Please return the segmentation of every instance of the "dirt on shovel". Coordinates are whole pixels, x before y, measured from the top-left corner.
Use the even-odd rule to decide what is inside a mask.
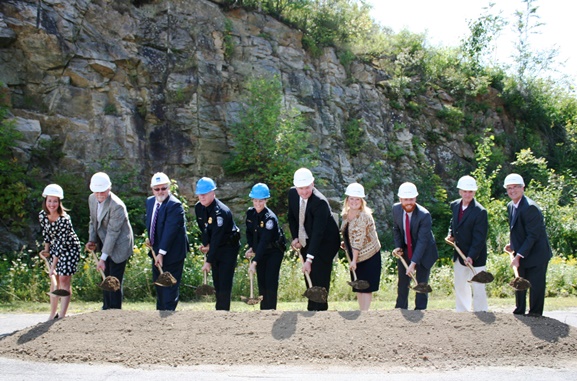
[[[103,279],[103,280],[99,285],[100,288],[105,291],[109,291],[114,292],[119,290],[120,288],[120,282],[117,277],[109,276],[105,276],[104,272],[100,269],[99,270],[99,271]],[[93,250],[89,250],[90,254],[91,253],[96,264],[98,264],[98,259],[96,256],[95,252]]]

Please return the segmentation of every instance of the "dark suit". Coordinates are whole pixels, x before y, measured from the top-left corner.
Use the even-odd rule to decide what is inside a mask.
[[[310,254],[314,256],[310,276],[313,286],[325,287],[329,292],[333,260],[338,252],[340,245],[340,236],[338,227],[336,222],[332,215],[331,209],[327,199],[315,187],[312,194],[308,199],[305,213],[304,228],[308,237],[305,247],[301,249],[301,256],[306,259],[306,254]],[[289,189],[288,198],[289,202],[288,219],[292,237],[294,238],[298,237],[299,223],[300,198],[295,187]],[[328,309],[328,303],[316,303],[309,300],[307,309],[310,311],[319,311]]]
[[[105,276],[117,277],[121,285],[120,289],[116,291],[103,291],[103,305],[102,309],[121,309],[123,297],[123,277],[127,261],[133,253],[134,240],[133,233],[126,207],[122,200],[111,191],[106,200],[102,202],[100,215],[98,215],[98,202],[94,194],[91,194],[88,199],[90,213],[89,232],[89,242],[94,242],[102,253],[106,253],[108,257],[105,262],[105,268],[104,272]]]
[[[156,255],[159,255],[161,249],[167,253],[163,256],[163,271],[171,273],[177,281],[177,284],[171,287],[162,287],[156,285],[157,301],[156,306],[157,310],[175,310],[179,299],[179,288],[183,270],[184,262],[189,249],[188,237],[187,237],[185,213],[181,202],[174,195],[170,194],[163,202],[158,210],[158,216],[156,219],[153,242],[153,248]],[[151,219],[153,215],[155,204],[155,196],[150,196],[146,202],[146,228],[150,235]],[[153,274],[153,281],[156,281],[160,273],[153,260],[152,266]]]
[[[549,260],[553,256],[547,235],[543,215],[535,202],[523,195],[513,217],[514,204],[511,200],[508,205],[508,211],[510,231],[510,246],[513,251],[521,255],[519,269],[519,276],[528,280],[531,284],[529,306],[529,314],[541,316],[543,312],[546,286],[546,274]],[[526,291],[518,291],[515,293],[516,299],[516,305],[515,314],[524,314],[526,310]]]
[[[234,221],[232,213],[226,205],[216,198],[209,206],[205,207],[198,201],[195,205],[195,213],[198,226],[202,233],[202,246],[209,246],[209,250],[206,255],[206,262],[211,263],[211,269],[216,296],[216,310],[230,310],[231,298],[234,276],[234,272],[236,268],[238,253],[240,246],[240,235],[239,230]]]
[[[474,199],[465,210],[460,221],[458,217],[461,206],[461,199],[451,202],[452,217],[449,230],[449,234],[455,239],[454,243],[468,257],[473,259],[473,267],[486,266],[487,254],[488,215],[486,209]],[[462,265],[466,266],[462,259],[454,249],[453,256],[453,261],[459,260]]]
[[[419,283],[428,283],[431,268],[438,258],[438,253],[434,237],[432,231],[432,219],[430,214],[427,209],[417,204],[412,213],[410,224],[410,229],[413,248],[413,255],[411,261],[416,264],[416,278]],[[405,260],[409,264],[407,248],[404,237],[404,211],[400,203],[396,203],[393,207],[393,230],[395,247],[399,247],[403,249],[403,255]],[[395,308],[408,309],[408,304],[409,287],[412,278],[406,275],[406,270],[400,260],[397,260],[398,272],[398,281],[397,298]],[[429,296],[425,293],[417,293],[415,297],[415,309],[420,310],[426,309]]]

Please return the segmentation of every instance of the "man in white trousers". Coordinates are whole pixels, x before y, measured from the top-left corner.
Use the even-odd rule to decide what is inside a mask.
[[[459,179],[457,186],[461,198],[451,203],[452,217],[448,233],[447,239],[453,242],[466,256],[466,261],[475,268],[476,273],[486,270],[488,222],[487,210],[474,199],[477,188],[476,180],[470,176],[464,176]],[[476,312],[488,310],[488,305],[485,284],[473,282],[467,282],[472,278],[473,273],[455,249],[453,257],[454,267],[454,285],[456,300],[456,312],[472,311]]]

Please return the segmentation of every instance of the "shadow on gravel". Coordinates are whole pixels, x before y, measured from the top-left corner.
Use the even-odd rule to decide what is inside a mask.
[[[515,315],[518,320],[529,327],[534,336],[542,340],[552,343],[559,341],[560,338],[569,336],[570,326],[555,319],[542,316],[537,316]]]
[[[20,336],[17,341],[18,344],[24,344],[32,341],[41,336],[49,330],[52,325],[59,321],[57,320],[51,320],[46,322],[38,324],[31,328],[25,333]]]

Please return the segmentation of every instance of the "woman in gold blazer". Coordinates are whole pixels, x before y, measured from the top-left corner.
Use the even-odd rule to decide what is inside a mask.
[[[363,185],[356,183],[352,183],[347,188],[345,193],[346,197],[343,204],[343,209],[341,214],[343,218],[341,229],[343,239],[342,246],[347,252],[351,260],[349,265],[351,272],[355,271],[359,280],[364,280],[369,283],[369,287],[365,289],[357,289],[353,287],[353,291],[357,293],[357,298],[360,310],[365,312],[369,309],[372,299],[372,293],[378,291],[380,282],[381,268],[380,244],[372,215],[372,210],[368,208],[364,199],[365,195]]]

